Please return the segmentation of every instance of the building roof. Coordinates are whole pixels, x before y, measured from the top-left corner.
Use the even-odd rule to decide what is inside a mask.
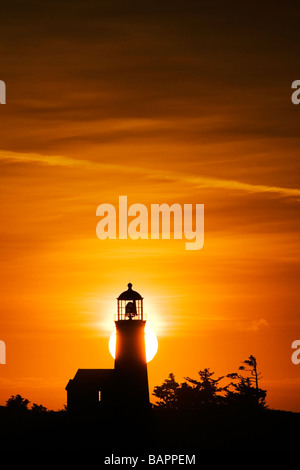
[[[105,382],[107,383],[113,380],[115,376],[115,369],[78,369],[73,379],[71,379],[67,385],[66,389],[70,388],[70,387],[83,385],[86,387],[93,387],[101,385]]]

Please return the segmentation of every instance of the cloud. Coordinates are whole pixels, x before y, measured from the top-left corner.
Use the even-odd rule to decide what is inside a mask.
[[[237,190],[249,193],[270,193],[277,194],[282,196],[291,197],[300,197],[300,189],[296,188],[290,188],[273,186],[252,184],[231,180],[219,179],[215,178],[199,177],[189,177],[185,178],[188,182],[193,183],[198,187],[220,188],[224,189]]]
[[[181,175],[173,173],[169,173],[160,171],[151,171],[152,175],[148,175],[153,178],[156,177],[164,178],[170,181],[175,181],[191,185],[197,188],[208,188],[240,191],[250,193],[267,193],[280,195],[286,197],[293,197],[300,198],[300,189],[296,188],[290,188],[257,184],[253,184],[227,179],[222,179],[203,176],[199,176]]]
[[[80,166],[86,163],[84,160],[77,160],[66,156],[56,155],[44,155],[32,153],[22,153],[0,150],[0,161],[7,163],[33,163],[45,165],[56,166]]]
[[[196,188],[205,188],[231,190],[239,191],[249,193],[261,193],[274,194],[284,197],[300,198],[300,189],[259,184],[253,184],[240,181],[202,176],[192,176],[192,175],[140,167],[117,164],[109,164],[95,161],[79,159],[60,155],[43,155],[35,153],[21,153],[0,150],[0,162],[30,163],[53,166],[76,167],[104,171],[118,171],[122,173],[138,174],[150,179],[156,179],[192,186]]]
[[[239,325],[238,330],[240,331],[244,331],[255,332],[261,329],[270,327],[269,323],[264,319],[262,318],[258,320],[252,320],[249,324],[245,325]]]

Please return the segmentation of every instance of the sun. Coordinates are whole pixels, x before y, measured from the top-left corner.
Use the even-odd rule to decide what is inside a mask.
[[[158,349],[158,342],[157,338],[155,334],[151,329],[146,326],[145,328],[145,332],[146,354],[146,359],[147,363],[151,361],[154,357]],[[116,338],[116,332],[114,331],[111,335],[109,341],[109,351],[113,358],[115,358]]]

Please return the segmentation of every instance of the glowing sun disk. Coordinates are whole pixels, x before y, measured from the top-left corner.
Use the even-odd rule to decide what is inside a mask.
[[[146,359],[147,363],[151,361],[155,355],[157,351],[158,347],[158,342],[155,333],[150,329],[146,326],[145,329],[145,335],[146,355]],[[109,351],[113,358],[115,358],[116,340],[116,332],[114,331],[111,335],[109,341]]]

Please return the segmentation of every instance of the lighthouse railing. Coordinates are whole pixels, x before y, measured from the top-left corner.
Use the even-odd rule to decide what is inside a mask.
[[[125,311],[123,312],[115,313],[114,316],[114,321],[118,321],[123,320],[127,321],[130,319],[125,315]],[[132,317],[132,321],[140,320],[147,321],[147,314],[143,313],[144,314],[137,314],[136,316]]]

